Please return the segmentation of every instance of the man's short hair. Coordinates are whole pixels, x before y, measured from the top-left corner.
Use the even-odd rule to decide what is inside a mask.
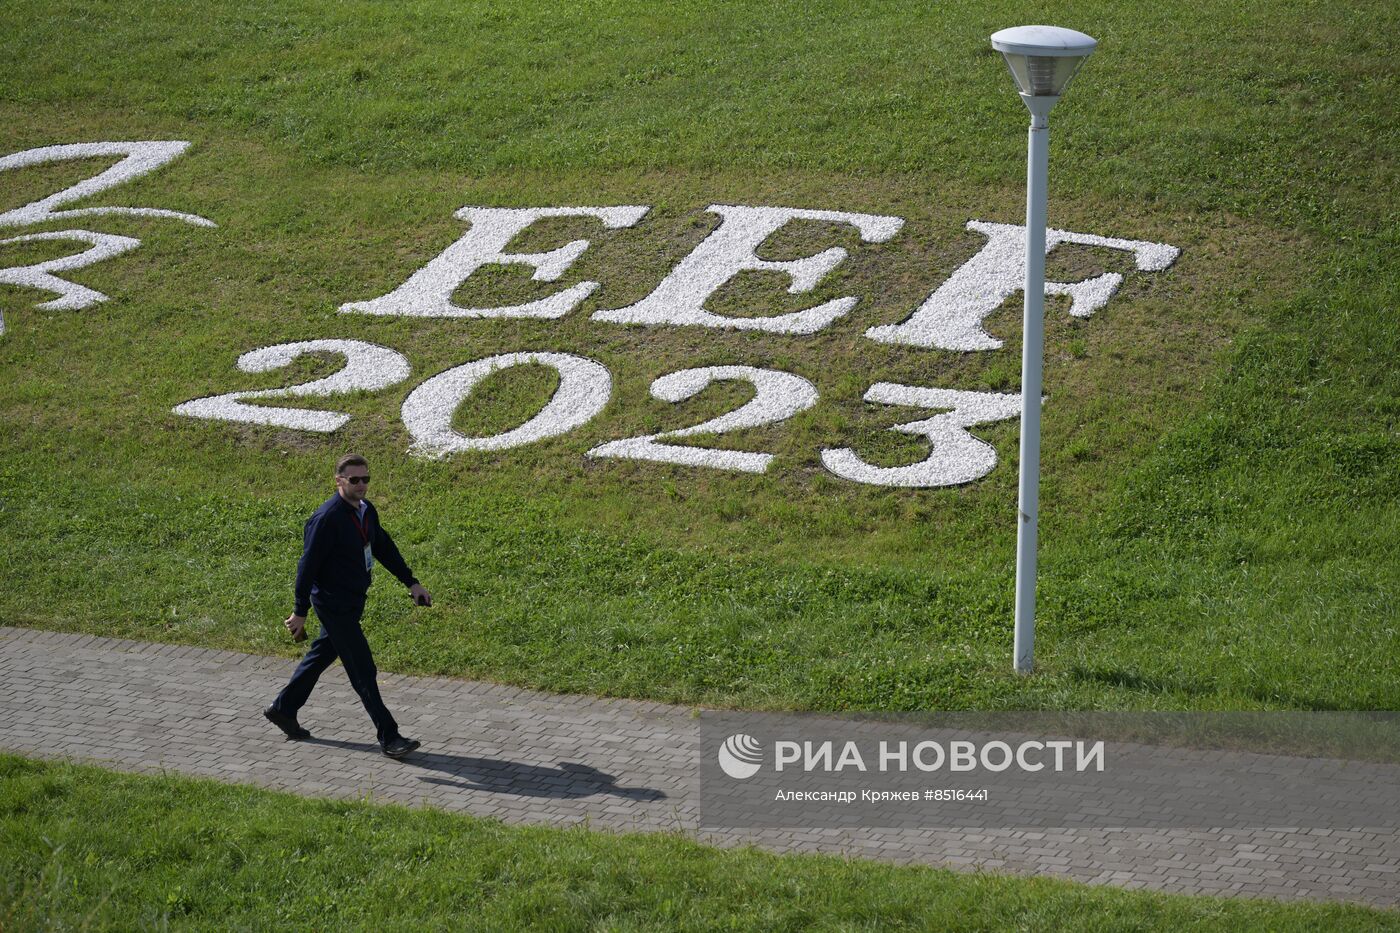
[[[349,454],[340,458],[336,465],[335,471],[335,475],[340,476],[345,475],[346,469],[351,466],[359,466],[368,467],[367,461],[363,456],[356,454]]]

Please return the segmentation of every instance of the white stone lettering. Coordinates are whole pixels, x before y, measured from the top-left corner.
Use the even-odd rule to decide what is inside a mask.
[[[589,246],[589,240],[575,240],[555,250],[542,253],[504,253],[509,242],[537,220],[549,217],[597,217],[609,230],[634,226],[650,209],[643,206],[533,208],[526,209],[474,207],[468,206],[457,211],[455,217],[469,221],[472,226],[462,237],[391,293],[369,301],[345,303],[339,310],[343,313],[448,318],[558,318],[564,316],[601,285],[596,282],[582,282],[546,298],[520,305],[491,308],[465,308],[452,304],[451,297],[460,285],[477,270],[487,264],[525,264],[535,269],[531,279],[541,282],[555,282]]]
[[[0,226],[13,226],[97,214],[121,214],[175,218],[198,226],[215,227],[213,222],[197,215],[162,209],[123,207],[96,207],[55,211],[55,207],[99,193],[156,170],[184,153],[191,144],[185,141],[143,141],[139,142],[106,142],[57,145],[32,149],[0,157],[0,171],[57,161],[120,155],[124,159],[99,174],[40,200],[0,214]]]
[[[809,291],[848,255],[843,248],[832,248],[802,260],[770,261],[760,259],[755,252],[765,239],[791,220],[811,220],[847,223],[857,227],[864,242],[886,242],[899,231],[905,221],[896,217],[829,211],[725,205],[710,205],[708,210],[723,217],[721,225],[684,258],[649,296],[630,306],[596,311],[592,319],[617,323],[656,325],[673,324],[793,334],[812,334],[849,312],[859,300],[855,297],[839,298],[802,311],[773,316],[735,318],[711,313],[704,308],[705,301],[731,279],[743,271],[778,271],[791,276],[790,295]]]
[[[971,426],[1018,417],[1021,395],[917,387],[888,383],[876,383],[865,394],[864,401],[884,404],[952,410],[924,420],[894,425],[889,430],[926,437],[931,445],[929,457],[917,463],[899,467],[876,467],[865,462],[850,448],[822,450],[822,464],[835,475],[857,482],[876,485],[920,488],[957,485],[981,478],[992,470],[998,460],[994,448],[964,430]]]
[[[606,406],[611,394],[611,378],[607,369],[595,361],[569,354],[528,352],[497,355],[455,367],[430,378],[409,394],[402,406],[402,420],[415,440],[409,452],[425,457],[439,459],[455,452],[471,450],[503,450],[563,434],[588,422]],[[537,415],[517,428],[489,437],[466,437],[451,429],[453,413],[480,381],[498,370],[525,364],[540,364],[553,367],[560,375],[560,383],[553,397]]]
[[[973,220],[965,226],[989,237],[986,245],[925,300],[917,311],[902,324],[874,327],[865,334],[876,342],[961,351],[995,350],[1003,346],[1003,341],[987,334],[982,328],[982,321],[1025,285],[1025,228],[1021,225],[991,223]],[[1181,250],[1167,244],[1111,238],[1051,229],[1046,232],[1047,253],[1062,242],[1104,247],[1132,252],[1139,271],[1161,271],[1172,265]],[[1046,282],[1046,294],[1071,296],[1071,315],[1086,318],[1106,304],[1123,281],[1119,273],[1107,273],[1076,283]]]
[[[267,372],[285,367],[300,356],[312,353],[331,353],[344,356],[347,366],[331,376],[311,382],[277,389],[238,392],[186,402],[173,408],[173,413],[197,418],[262,424],[319,432],[333,432],[350,420],[348,415],[326,411],[255,406],[241,403],[243,399],[309,396],[327,396],[358,391],[376,391],[406,380],[410,374],[409,362],[395,350],[356,340],[322,339],[265,347],[244,354],[236,361],[239,370],[250,373]]]
[[[32,234],[0,240],[0,246],[22,242],[74,240],[91,244],[88,248],[78,253],[26,266],[0,269],[0,283],[34,288],[57,293],[61,297],[35,305],[41,310],[80,310],[107,299],[106,295],[94,290],[57,277],[51,273],[75,270],[130,251],[140,245],[140,240],[129,237],[78,230]],[[5,330],[3,313],[0,313],[0,336]]]
[[[685,370],[660,377],[650,387],[651,395],[660,400],[677,403],[693,397],[713,382],[720,380],[741,380],[751,382],[757,391],[755,397],[738,409],[692,427],[606,443],[589,451],[587,456],[638,459],[756,473],[765,472],[773,460],[772,454],[702,448],[660,443],[659,439],[723,433],[779,422],[814,406],[818,400],[817,390],[807,379],[786,372],[743,366],[721,366]]]

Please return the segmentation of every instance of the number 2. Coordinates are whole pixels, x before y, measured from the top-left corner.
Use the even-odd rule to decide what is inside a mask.
[[[721,380],[749,381],[757,391],[755,397],[738,409],[692,427],[609,442],[589,451],[587,456],[638,459],[756,473],[765,472],[774,458],[771,454],[729,450],[697,448],[657,442],[662,438],[677,438],[709,433],[724,433],[783,421],[815,405],[819,398],[815,387],[804,378],[785,372],[745,366],[721,366],[689,369],[662,376],[652,383],[650,391],[656,399],[677,403],[691,398],[713,382]]]
[[[267,372],[285,367],[301,356],[313,353],[333,353],[345,357],[346,367],[331,376],[311,382],[277,389],[236,392],[189,401],[175,407],[174,413],[197,418],[261,424],[321,432],[333,432],[350,420],[350,415],[327,411],[256,406],[243,404],[244,399],[302,396],[320,397],[353,392],[381,390],[406,380],[410,374],[410,365],[403,355],[391,349],[365,342],[353,340],[320,339],[265,347],[243,354],[237,361],[238,369],[247,373]]]
[[[497,355],[455,366],[423,382],[406,397],[401,410],[403,422],[413,438],[412,453],[437,459],[461,451],[503,450],[568,433],[601,413],[612,396],[609,370],[596,361],[566,353],[523,352]],[[995,448],[969,433],[968,428],[1019,416],[1021,395],[919,387],[883,382],[872,385],[864,395],[865,402],[946,410],[923,420],[894,424],[889,430],[926,438],[932,447],[926,458],[914,464],[884,468],[864,462],[852,448],[823,449],[820,458],[827,471],[852,482],[889,487],[929,488],[966,484],[987,475],[998,462]],[[746,381],[755,387],[755,396],[738,408],[694,426],[608,442],[587,451],[589,457],[641,460],[763,474],[775,458],[769,453],[683,446],[665,440],[731,432],[781,422],[818,404],[816,386],[800,376],[777,370],[731,365],[687,369],[658,377],[650,386],[652,397],[675,404],[689,400],[716,381]],[[403,355],[391,349],[362,341],[326,339],[276,345],[245,353],[236,361],[240,371],[252,373],[279,370],[307,353],[333,353],[345,357],[346,367],[329,377],[284,388],[236,392],[184,402],[172,410],[179,415],[332,433],[351,417],[338,412],[248,405],[244,400],[289,397],[316,397],[383,389],[408,379],[411,367]],[[482,380],[503,369],[528,364],[548,365],[559,373],[560,383],[552,398],[532,418],[515,428],[487,437],[465,437],[451,428],[454,414]]]

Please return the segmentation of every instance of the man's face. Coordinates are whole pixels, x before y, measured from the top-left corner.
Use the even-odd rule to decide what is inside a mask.
[[[351,503],[358,504],[367,494],[369,478],[369,469],[363,465],[354,464],[344,468],[345,472],[336,476],[336,485],[341,495]]]

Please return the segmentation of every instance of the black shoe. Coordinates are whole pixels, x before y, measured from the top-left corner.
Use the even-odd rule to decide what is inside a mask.
[[[289,739],[298,740],[310,739],[311,735],[309,731],[299,725],[295,718],[281,713],[270,706],[263,711],[265,717],[284,732]]]
[[[418,749],[422,745],[419,741],[405,738],[400,736],[383,745],[383,754],[392,758],[399,759]]]

